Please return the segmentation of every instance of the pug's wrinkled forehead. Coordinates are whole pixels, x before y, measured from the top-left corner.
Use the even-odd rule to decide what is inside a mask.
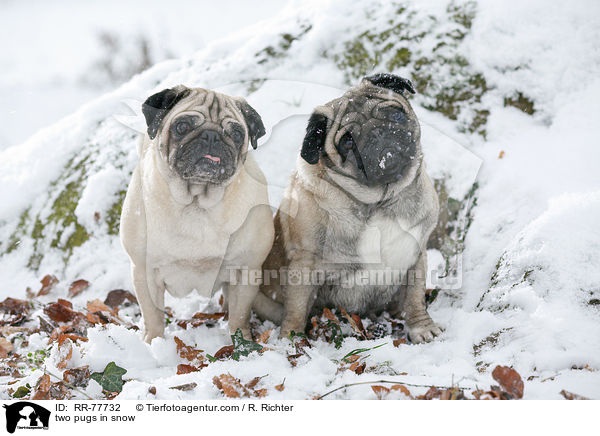
[[[374,84],[369,79],[363,79],[359,85],[351,88],[340,97],[329,102],[319,108],[319,112],[328,117],[330,124],[329,128],[336,134],[332,141],[337,142],[346,132],[350,132],[358,138],[364,130],[365,126],[372,124],[376,120],[398,124],[406,124],[407,128],[419,130],[417,119],[409,102],[402,94]]]
[[[191,129],[205,129],[226,132],[230,131],[233,126],[243,128],[245,122],[242,114],[236,100],[232,97],[221,94],[217,92],[200,88],[189,90],[189,94],[178,102],[165,118],[163,126],[167,127],[173,125],[176,121],[183,120],[188,120]],[[166,136],[163,138],[166,140],[170,130],[169,128],[163,128],[161,134]],[[241,132],[243,137],[245,132]]]
[[[257,148],[257,139],[265,135],[265,129],[259,114],[241,97],[232,97],[214,91],[201,88],[190,88],[181,85],[166,89],[149,97],[141,107],[148,126],[147,132],[150,139],[154,140],[160,132],[162,139],[166,140],[172,124],[176,120],[187,115],[190,119],[189,127],[194,130],[201,129],[208,129],[223,133],[231,132],[232,126],[242,131],[243,140],[248,139],[253,148]],[[182,123],[181,129],[186,126]]]

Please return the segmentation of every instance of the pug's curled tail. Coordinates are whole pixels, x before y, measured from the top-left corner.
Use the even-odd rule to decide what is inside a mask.
[[[282,321],[283,315],[283,305],[269,297],[262,292],[258,292],[255,298],[253,305],[253,309],[257,316],[263,320],[268,320],[280,326]]]

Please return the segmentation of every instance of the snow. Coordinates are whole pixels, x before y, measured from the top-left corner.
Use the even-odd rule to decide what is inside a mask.
[[[422,139],[427,170],[432,177],[446,180],[450,197],[463,198],[477,180],[477,200],[461,260],[461,285],[442,290],[430,308],[430,315],[447,330],[432,344],[393,346],[390,337],[369,341],[345,340],[339,350],[320,340],[291,368],[286,356],[295,352],[291,343],[272,334],[265,353],[213,363],[199,372],[176,376],[176,364],[185,362],[175,352],[174,336],[211,354],[230,342],[226,323],[186,330],[170,323],[163,338],[144,345],[140,332],[117,326],[88,329],[89,341],[76,348],[70,366],[86,365],[98,372],[111,360],[128,370],[121,399],[216,399],[222,396],[212,383],[213,376],[228,372],[244,382],[266,374],[257,387],[267,387],[269,399],[306,399],[347,383],[385,378],[426,385],[485,387],[495,384],[490,374],[495,365],[512,365],[525,380],[525,399],[559,399],[561,389],[600,400],[600,306],[590,302],[600,299],[600,179],[598,175],[600,120],[600,6],[595,2],[558,3],[510,1],[501,3],[480,0],[472,27],[460,50],[485,76],[491,91],[483,97],[491,105],[486,138],[459,131],[456,122],[422,108],[417,95],[412,101],[422,126]],[[178,83],[211,88],[234,95],[244,95],[262,116],[268,133],[253,153],[268,179],[271,204],[276,208],[295,164],[309,114],[314,107],[340,95],[346,87],[343,74],[330,59],[320,55],[340,35],[359,31],[364,7],[342,7],[339,0],[321,4],[314,2],[284,9],[267,24],[251,25],[238,33],[214,40],[189,57],[187,48],[91,102],[17,146],[0,151],[0,235],[5,239],[13,232],[22,210],[42,208],[42,198],[72,155],[96,143],[102,145],[76,211],[79,222],[93,232],[88,242],[76,249],[65,268],[59,253],[49,253],[37,274],[25,267],[32,241],[24,238],[21,249],[0,258],[0,297],[25,298],[25,287],[39,288],[39,276],[51,271],[62,280],[53,293],[38,300],[43,303],[66,297],[68,284],[79,277],[91,281],[91,287],[71,300],[78,309],[94,298],[103,299],[109,289],[132,289],[127,258],[117,238],[109,235],[93,216],[97,212],[103,216],[114,201],[114,193],[124,186],[137,158],[137,132],[144,128],[138,104],[153,92]],[[283,59],[259,65],[254,54],[277,41],[281,33],[299,34],[305,21],[314,26],[304,39],[294,42]],[[194,293],[180,300],[167,296],[167,303],[181,320],[198,311],[218,311],[218,295],[208,300]],[[338,361],[352,349],[375,347],[366,359],[368,366],[378,366],[383,373],[337,373]],[[502,103],[503,97],[521,89],[535,102],[533,117]],[[374,399],[368,384],[338,391],[328,399]],[[440,0],[415,4],[419,14],[442,16],[447,2]],[[428,250],[429,271],[439,271],[445,260],[438,250]],[[47,348],[44,336],[30,335],[28,351]],[[136,306],[124,309],[120,314],[142,326]],[[58,350],[55,344],[48,360],[49,369],[57,373]],[[35,369],[18,382],[34,384],[42,372]],[[168,387],[194,382],[198,385],[193,391],[181,392]],[[99,386],[93,381],[84,392],[100,398]],[[249,94],[248,83],[256,78],[264,80]],[[283,393],[271,388],[286,379]],[[149,386],[157,387],[156,398],[148,393]],[[275,327],[264,322],[259,331]],[[9,398],[4,385],[0,397]]]

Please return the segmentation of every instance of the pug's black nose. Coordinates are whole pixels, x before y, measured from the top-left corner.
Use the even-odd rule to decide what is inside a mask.
[[[201,133],[199,140],[202,144],[210,147],[211,146],[222,143],[221,142],[221,137],[218,132],[217,132],[213,130],[206,130]]]

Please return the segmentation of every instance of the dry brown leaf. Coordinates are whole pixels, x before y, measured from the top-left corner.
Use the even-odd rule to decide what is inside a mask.
[[[272,332],[272,328],[261,333],[259,337],[257,342],[264,344],[267,344],[268,341]]]
[[[72,357],[73,349],[73,342],[68,338],[63,342],[63,346],[59,346],[59,355],[63,356],[57,364],[57,368],[62,369],[66,369],[68,362]]]
[[[227,312],[219,312],[212,314],[199,312],[194,314],[192,318],[194,319],[209,320],[217,320],[222,318],[226,318]]]
[[[56,322],[69,322],[74,320],[79,315],[79,312],[74,311],[60,302],[48,304],[44,309],[44,313],[52,320]]]
[[[214,358],[219,359],[225,359],[231,357],[233,353],[234,348],[233,345],[227,345],[229,346],[225,346],[220,349],[215,353]]]
[[[36,382],[35,391],[31,399],[34,400],[46,400],[50,399],[49,394],[51,383],[50,376],[47,374],[45,374]]]
[[[137,300],[135,296],[129,291],[120,289],[116,289],[109,292],[104,302],[107,306],[114,308],[119,306],[126,300],[132,303],[137,304]]]
[[[8,355],[14,348],[12,344],[8,339],[1,337],[0,338],[0,359],[3,359],[8,357]]]
[[[504,150],[502,150],[499,152],[498,159],[502,159],[503,158],[505,154]]]
[[[260,381],[261,377],[254,377],[252,380],[247,383],[246,383],[245,387],[249,389],[254,389],[254,388],[258,383]]]
[[[49,274],[49,275],[44,276],[42,280],[41,281],[42,286],[40,290],[38,291],[37,296],[47,295],[55,286],[59,281],[55,276]]]
[[[71,284],[68,290],[68,294],[71,298],[76,296],[85,290],[90,286],[90,284],[87,280],[81,279],[80,279],[71,283]]]
[[[76,387],[84,387],[88,384],[91,374],[88,366],[84,366],[82,367],[74,368],[66,370],[63,374],[63,380],[68,383]]]
[[[399,391],[403,393],[405,395],[412,399],[413,398],[411,393],[407,387],[403,385],[399,384],[398,384],[391,386],[391,388],[390,389],[394,391]]]
[[[523,397],[524,384],[519,374],[513,369],[506,366],[496,366],[492,373],[492,377],[497,381],[504,390],[514,398],[519,399]]]
[[[27,314],[31,308],[28,302],[23,300],[15,299],[8,297],[4,301],[0,302],[0,311],[6,313],[13,314],[11,315]]]
[[[263,388],[264,389],[259,389],[254,391],[254,395],[257,397],[265,397],[267,394],[267,389]]]
[[[354,354],[344,359],[349,363],[351,363],[355,362],[360,359],[361,356],[358,354]]]
[[[188,361],[192,361],[196,359],[204,360],[204,358],[201,354],[203,350],[198,350],[193,347],[187,345],[179,338],[175,336],[174,340],[177,345],[176,349],[179,356],[188,360]]]
[[[407,344],[407,342],[405,338],[399,338],[401,339],[397,339],[393,340],[393,345],[394,347],[398,347],[402,344]]]
[[[171,389],[183,391],[187,391],[192,390],[197,387],[197,383],[193,382],[191,383],[185,384],[171,387],[168,389]]]
[[[359,375],[363,373],[366,367],[366,363],[363,362],[362,365],[360,362],[356,361],[350,365],[349,369]]]
[[[191,373],[192,372],[196,372],[200,370],[200,369],[194,366],[186,364],[178,364],[177,367],[177,373],[178,375]]]
[[[71,302],[67,300],[59,298],[57,301],[57,303],[63,305],[63,306],[68,308],[71,309],[73,308],[73,306]]]
[[[339,322],[338,318],[334,315],[330,309],[326,308],[324,308],[323,311],[323,315],[325,318],[330,320],[336,323],[337,324],[339,324]]]
[[[155,386],[151,386],[148,390],[149,393],[153,395],[157,395],[156,394],[157,391]]]
[[[282,383],[278,385],[275,386],[274,389],[281,392],[282,391],[284,391],[285,387],[285,378]]]
[[[79,340],[84,342],[88,342],[88,338],[84,337],[74,334],[64,333],[60,333],[57,339],[59,347],[61,346],[66,339],[70,339],[71,341],[75,342]]]
[[[565,390],[561,390],[560,393],[565,399],[570,400],[591,400],[588,398]]]
[[[390,390],[386,387],[379,385],[372,385],[371,387],[376,396],[378,400],[382,400],[388,394]]]
[[[249,392],[241,383],[238,379],[229,374],[221,374],[221,375],[213,377],[213,384],[223,392],[226,397],[231,398],[238,398],[242,396],[249,396]]]
[[[89,301],[86,306],[87,311],[91,313],[106,312],[110,314],[114,314],[114,309],[110,307],[98,299],[94,299],[96,300]]]
[[[425,394],[416,397],[417,399],[422,400],[431,400],[435,398],[440,398],[442,394],[442,391],[436,387],[435,386],[431,386]]]

